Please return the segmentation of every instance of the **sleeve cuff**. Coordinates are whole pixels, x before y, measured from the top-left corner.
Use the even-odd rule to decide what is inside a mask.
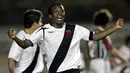
[[[93,40],[93,36],[94,32],[90,31],[89,40]]]

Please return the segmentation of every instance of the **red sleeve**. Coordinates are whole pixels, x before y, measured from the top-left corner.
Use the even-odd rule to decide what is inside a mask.
[[[109,51],[112,51],[113,47],[109,42],[107,38],[104,38],[103,41],[106,47]]]

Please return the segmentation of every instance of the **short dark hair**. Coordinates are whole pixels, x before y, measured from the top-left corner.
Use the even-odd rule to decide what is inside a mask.
[[[30,28],[34,22],[38,23],[38,21],[39,21],[42,16],[43,18],[43,15],[41,11],[34,9],[30,9],[26,11],[25,10],[24,17],[24,27],[26,28]]]
[[[60,3],[54,3],[49,6],[48,10],[48,14],[52,14],[52,7],[54,6],[58,6],[62,5],[63,7],[63,4],[59,2]]]
[[[96,12],[95,13],[93,17],[94,23],[97,27],[98,25],[101,26],[106,26],[106,24],[112,20],[112,14],[106,9],[102,9]]]
[[[128,35],[127,37],[126,35],[125,41],[125,45],[128,45],[130,42],[130,35]]]

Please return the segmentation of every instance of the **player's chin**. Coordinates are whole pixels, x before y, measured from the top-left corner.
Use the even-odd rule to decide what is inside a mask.
[[[62,24],[64,22],[62,21],[57,21],[57,24]]]

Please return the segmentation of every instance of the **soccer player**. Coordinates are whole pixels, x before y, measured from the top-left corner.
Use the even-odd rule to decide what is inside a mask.
[[[27,48],[26,49],[21,47],[14,41],[10,49],[10,51],[8,57],[8,65],[10,73],[41,73],[43,69],[44,65],[43,64],[43,60],[42,53],[40,49],[40,45],[38,43],[33,45],[34,46],[31,46]],[[26,28],[18,32],[17,37],[21,39],[21,40],[25,40],[28,37],[37,32],[38,31],[34,31],[42,24],[42,19],[43,15],[42,15],[41,11],[34,9],[29,9],[31,10],[27,10],[24,14],[24,28]]]
[[[95,34],[87,29],[79,25],[71,25],[65,22],[64,23],[65,15],[65,9],[63,4],[59,3],[55,3],[49,6],[51,7],[48,8],[48,12],[50,20],[50,23],[44,25],[43,28],[45,28],[43,36],[43,30],[41,30],[35,34],[30,36],[30,37],[23,41],[18,38],[14,32],[16,32],[16,30],[12,29],[11,28],[8,32],[9,37],[13,39],[15,41],[22,47],[24,48],[35,45],[36,44],[40,41],[42,40],[43,42],[42,41],[43,48],[47,57],[47,67],[49,71],[49,73],[80,73],[80,69],[81,69],[83,65],[83,61],[82,56],[80,50],[80,40],[82,39],[86,41],[93,40],[99,40],[105,37],[115,31],[123,27],[124,26],[123,21],[123,19],[121,19],[117,20],[116,24],[101,32]],[[43,38],[44,37],[44,40]]]
[[[126,36],[124,42],[125,44],[120,47],[119,50],[120,54],[127,60],[129,60],[130,63],[130,36],[128,36],[130,35]],[[124,63],[120,60],[116,58],[115,61],[117,64],[118,65],[114,67],[113,72],[114,73],[120,72],[121,73],[130,73],[130,70],[125,63]]]
[[[92,52],[93,50],[94,55],[93,58],[90,63],[90,68],[93,72],[94,73],[111,73],[110,66],[109,57],[108,55],[109,53],[113,55],[114,56],[115,56],[120,59],[124,62],[128,64],[130,67],[130,65],[129,61],[123,58],[118,52],[113,45],[111,40],[110,37],[111,36],[108,36],[102,39],[103,40],[94,41],[90,41],[89,44],[89,48]],[[109,22],[112,20],[112,14],[108,11],[110,10],[104,9],[102,9],[100,10],[96,12],[95,11],[94,18],[94,25],[97,26],[93,29],[97,32],[94,33],[97,33],[101,31],[104,31],[106,27],[106,26],[108,23]]]

